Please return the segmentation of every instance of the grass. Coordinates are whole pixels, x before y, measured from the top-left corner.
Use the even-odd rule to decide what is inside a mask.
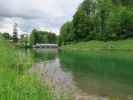
[[[84,50],[82,51],[95,50],[101,50],[99,49],[104,50],[133,50],[133,46],[132,42],[133,44],[133,39],[129,39],[125,40],[111,41],[106,42],[100,41],[96,41],[92,40],[94,41],[84,42],[75,43],[68,45],[62,46],[61,49],[68,50],[82,50],[80,51]]]
[[[9,43],[7,41],[0,39],[0,100],[53,100],[53,98],[47,86],[46,85],[42,85],[37,76],[28,75],[27,70],[30,66],[31,68],[32,60],[30,57],[26,57],[24,56],[15,48]]]
[[[69,62],[74,63],[75,66],[83,66],[81,67],[85,66],[85,68],[83,69],[90,68],[90,72],[92,70],[99,71],[99,73],[103,73],[104,70],[104,73],[108,73],[109,75],[114,74],[115,77],[115,74],[120,76],[123,75],[122,79],[123,78],[126,76],[129,76],[125,78],[131,78],[133,75],[133,71],[132,73],[133,67],[132,69],[133,63],[133,51],[132,53],[133,47],[133,39],[128,39],[126,40],[110,41],[106,42],[100,41],[95,41],[83,42],[67,45],[61,47],[61,49],[64,53],[63,54],[63,59],[66,59],[68,55],[68,57],[69,59],[63,61],[69,61],[67,62],[71,63]],[[79,65],[78,63],[77,61],[79,61]],[[131,49],[131,52],[127,52],[130,51]],[[79,69],[77,67],[75,68]],[[80,52],[83,51],[85,52]],[[71,58],[70,56],[71,54]],[[67,65],[69,65],[68,63]],[[86,71],[88,71],[87,69]]]
[[[86,93],[95,92],[99,95],[99,90],[101,94],[103,94],[113,96],[122,96],[133,94],[133,88],[132,83],[133,85],[133,78],[132,80],[133,74],[133,48],[133,39],[126,39],[128,40],[109,41],[105,42],[101,41],[91,41],[85,42],[73,43],[69,45],[65,45],[61,47],[60,60],[62,66],[65,71],[72,72],[74,78],[73,78],[76,84],[82,91],[86,91]],[[96,89],[97,91],[94,90]]]

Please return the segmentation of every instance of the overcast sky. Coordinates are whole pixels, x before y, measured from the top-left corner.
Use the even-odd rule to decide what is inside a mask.
[[[0,31],[3,32],[12,32],[13,24],[14,23],[16,22],[18,24],[20,33],[26,32],[30,32],[33,28],[38,28],[42,30],[46,30],[59,33],[59,30],[62,24],[67,21],[72,19],[72,17],[78,6],[82,1],[83,0],[0,0]]]

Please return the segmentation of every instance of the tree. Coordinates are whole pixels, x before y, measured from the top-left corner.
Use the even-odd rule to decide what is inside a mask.
[[[107,27],[106,22],[107,24],[107,19],[110,14],[111,10],[112,12],[113,6],[111,0],[97,0],[97,9],[96,7],[97,11],[97,15],[99,19],[99,23],[100,21],[99,26],[100,39],[105,40],[109,39],[108,38],[108,34],[109,35],[107,32],[106,25]]]
[[[34,28],[30,36],[30,44],[33,45],[37,44],[38,43],[56,43],[56,35],[53,33],[52,33],[45,31],[39,31],[35,29]]]
[[[48,43],[56,43],[57,41],[56,34],[55,33],[51,33],[49,32],[47,37],[48,41]]]
[[[61,35],[60,37],[60,41],[66,42],[68,43],[72,41],[88,41],[92,39],[98,39],[106,41],[109,40],[120,39],[124,39],[129,37],[133,37],[133,27],[132,29],[133,23],[133,0],[84,0],[83,3],[81,3],[78,9],[74,15],[73,18],[72,22],[66,23],[61,27],[61,32],[60,30]]]
[[[115,5],[120,6],[124,6],[133,7],[133,0],[112,0]]]
[[[73,24],[74,32],[75,40],[78,41],[82,41],[80,40],[85,41],[88,37],[92,38],[90,36],[90,32],[92,28],[92,24],[90,18],[90,16],[87,16],[84,10],[83,9],[79,9],[76,13],[73,18]]]
[[[82,2],[79,8],[80,9],[84,10],[87,16],[88,16],[92,15],[90,14],[94,12],[92,12],[93,10],[93,4],[92,0],[84,0],[83,3]]]
[[[2,35],[5,39],[10,40],[11,38],[10,34],[5,32],[6,33],[2,33]]]
[[[64,43],[68,42],[72,42],[74,39],[73,27],[73,23],[71,22],[67,22],[61,27],[60,34],[60,40]]]
[[[30,37],[30,43],[31,45],[35,45],[36,44],[38,40],[37,39],[37,30],[35,29],[33,29],[31,34]]]
[[[132,17],[133,19],[133,14],[132,10],[125,7],[117,7],[112,13],[112,15],[111,13],[108,19],[108,23],[107,21],[108,26],[107,26],[108,28],[108,32],[112,35],[109,37],[113,38],[122,39],[130,37],[133,37],[133,26],[132,28],[133,24],[133,20]]]

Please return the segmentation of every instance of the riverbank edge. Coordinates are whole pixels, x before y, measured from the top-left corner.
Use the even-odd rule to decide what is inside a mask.
[[[1,87],[0,94],[0,99],[5,100],[10,100],[14,99],[15,100],[19,98],[19,100],[32,100],[36,98],[41,99],[53,100],[54,98],[53,94],[51,93],[50,89],[47,84],[42,84],[38,75],[34,73],[30,74],[31,73],[27,72],[30,67],[32,67],[32,63],[31,58],[27,57],[24,56],[20,54],[19,49],[21,48],[16,47],[16,45],[10,42],[3,39],[0,39],[0,49],[1,53],[0,54],[2,58],[1,60],[0,58],[0,82],[1,80],[0,89]],[[8,60],[8,64],[7,62]],[[4,84],[4,88],[3,86]]]
[[[59,49],[64,51],[68,50],[69,51],[84,51],[82,52],[87,51],[133,51],[133,47],[132,42],[133,44],[133,39],[128,39],[126,40],[112,41],[105,42],[101,41],[94,41],[84,42],[74,43],[66,45],[61,46]]]
[[[80,52],[84,51],[82,52],[93,51],[91,50],[96,51],[128,51],[132,52],[133,51],[133,47],[132,49],[116,49],[118,48],[114,49],[108,49],[100,48],[90,49],[92,48],[80,49],[80,50],[77,48],[70,48],[60,47],[59,50],[68,51],[82,51]]]

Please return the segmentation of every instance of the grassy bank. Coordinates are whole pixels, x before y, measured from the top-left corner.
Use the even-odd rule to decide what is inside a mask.
[[[28,68],[31,67],[32,61],[33,60],[29,57],[26,57],[24,56],[15,48],[9,43],[1,39],[0,42],[0,100],[53,100],[52,96],[51,96],[48,88],[47,87],[47,86],[42,85],[39,80],[36,76],[32,76],[27,73]]]
[[[133,50],[133,46],[132,42],[133,44],[133,39],[129,39],[125,40],[111,41],[106,42],[100,41],[93,41],[85,42],[75,43],[68,45],[62,46],[61,49],[68,50],[79,50],[83,51],[94,50]]]

